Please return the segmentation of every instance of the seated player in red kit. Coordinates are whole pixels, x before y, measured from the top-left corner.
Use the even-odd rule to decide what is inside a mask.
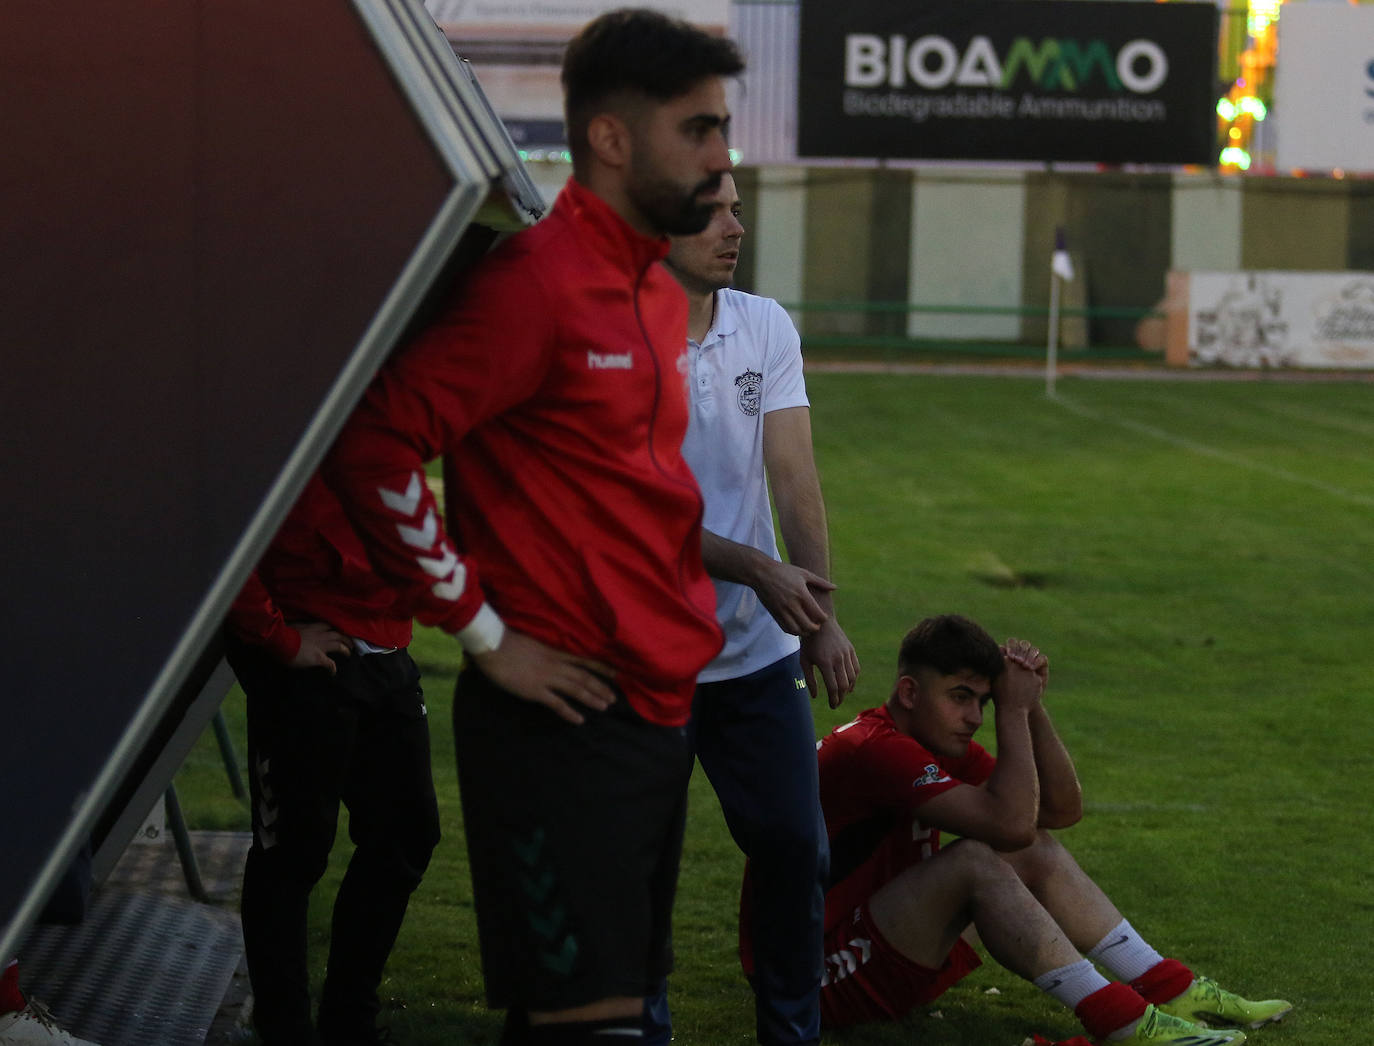
[[[1052,835],[1082,818],[1082,800],[1076,770],[1045,709],[1048,660],[1031,644],[1014,639],[1001,646],[970,619],[949,615],[925,619],[906,635],[901,645],[897,679],[889,700],[830,733],[818,746],[820,791],[832,852],[831,884],[827,893],[822,1022],[830,1028],[897,1018],[942,994],[981,962],[963,935],[972,926],[993,958],[1073,1010],[1089,1034],[1099,1042],[1218,1046],[1246,1041],[1243,1029],[1280,1019],[1292,1008],[1285,1000],[1249,1002],[1155,951]],[[973,740],[989,701],[993,702],[997,750],[995,758]],[[941,831],[962,837],[942,849]],[[748,967],[748,940],[741,949]]]

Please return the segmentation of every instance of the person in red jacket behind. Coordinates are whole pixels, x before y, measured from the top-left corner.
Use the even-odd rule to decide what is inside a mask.
[[[671,967],[669,924],[680,853],[690,755],[683,736],[697,673],[721,648],[714,591],[700,561],[702,499],[680,449],[688,418],[685,381],[687,299],[662,265],[672,235],[703,230],[723,173],[729,170],[725,82],[744,67],[734,44],[655,12],[622,9],[594,20],[568,45],[562,71],[573,175],[546,219],[506,241],[476,267],[433,322],[385,366],[336,442],[325,469],[408,611],[456,635],[468,656],[453,702],[456,748],[488,1003],[508,1010],[505,1043],[598,1043],[639,1038],[642,997]],[[444,455],[447,533],[420,473],[425,460]]]
[[[378,986],[407,907],[439,837],[438,811],[431,773],[429,735],[418,670],[406,650],[411,638],[411,619],[396,608],[397,593],[377,577],[340,504],[319,476],[313,476],[230,610],[226,653],[246,696],[253,835],[243,880],[242,917],[246,959],[254,996],[253,1020],[264,1046],[314,1044],[307,960],[307,908],[309,896],[326,869],[342,800],[349,810],[349,834],[356,846],[334,904],[329,959],[318,1015],[319,1040],[327,1046],[362,1046],[383,1041],[377,1028]]]

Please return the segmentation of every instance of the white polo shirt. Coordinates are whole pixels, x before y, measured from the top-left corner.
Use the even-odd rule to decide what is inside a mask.
[[[701,344],[688,339],[690,417],[682,451],[700,486],[705,503],[704,527],[717,535],[753,547],[780,561],[774,530],[763,456],[763,417],[771,411],[809,405],[805,390],[799,337],[788,315],[775,301],[729,288],[716,292],[715,319]],[[798,638],[782,631],[748,586],[715,580],[718,619],[726,635],[721,653],[697,676],[700,683],[744,677],[799,649]]]

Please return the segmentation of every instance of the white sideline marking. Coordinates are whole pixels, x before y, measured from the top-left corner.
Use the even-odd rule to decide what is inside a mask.
[[[1065,398],[1061,394],[1050,401],[1078,415],[1099,423],[1108,422],[1121,428],[1165,442],[1197,454],[1210,457],[1229,464],[1249,469],[1276,479],[1314,489],[1334,498],[1365,507],[1374,508],[1374,498],[1241,456],[1170,432],[1164,429],[1138,421],[1099,413]]]
[[[1254,405],[1257,409],[1284,417],[1296,419],[1314,425],[1324,426],[1339,431],[1348,432],[1374,438],[1374,423],[1290,404],[1273,404],[1259,403]]]

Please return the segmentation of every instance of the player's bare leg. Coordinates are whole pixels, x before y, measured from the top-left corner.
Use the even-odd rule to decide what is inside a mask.
[[[1178,960],[1163,957],[1143,938],[1051,833],[1041,830],[1033,846],[1002,856],[1079,950],[1121,979],[1167,1014],[1201,1024],[1256,1027],[1284,1018],[1293,1007],[1282,999],[1251,1001],[1224,989],[1209,978],[1199,976]]]
[[[1130,986],[1108,982],[1080,952],[1052,914],[1040,903],[1009,860],[985,844],[965,839],[910,868],[875,893],[868,901],[869,918],[888,943],[914,962],[931,969],[939,968],[962,932],[972,923],[992,958],[1072,1009],[1090,1033],[1100,1040],[1112,1037],[1127,1043],[1188,1043],[1194,1046],[1222,1046],[1244,1042],[1243,1032],[1212,1033],[1197,1025],[1157,1011]],[[1034,845],[1021,853],[1025,873],[1048,873],[1056,867],[1066,870],[1063,847]],[[1090,934],[1093,921],[1116,910],[1109,903],[1088,915],[1079,929]],[[1106,899],[1079,869],[1078,887],[1094,898]],[[1057,904],[1062,898],[1044,882],[1038,883]]]
[[[892,945],[913,961],[932,969],[940,967],[960,934],[972,923],[986,948],[996,961],[1028,980],[1081,958],[1069,939],[1012,870],[988,845],[966,839],[947,848],[933,858],[913,866],[875,893],[869,902],[869,910],[876,927]]]
[[[1047,911],[1078,951],[1085,954],[1105,938],[1123,919],[1122,914],[1091,878],[1083,871],[1069,851],[1048,831],[1040,830],[1033,845],[1022,850],[999,855],[1015,872],[1041,906]]]

